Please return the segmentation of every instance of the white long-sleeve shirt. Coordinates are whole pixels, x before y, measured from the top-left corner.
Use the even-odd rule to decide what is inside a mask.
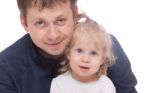
[[[107,76],[103,75],[96,81],[91,83],[83,83],[74,79],[70,73],[71,72],[66,72],[65,74],[57,76],[57,77],[52,80],[51,86],[50,93],[116,93],[115,87],[114,86],[112,82]]]

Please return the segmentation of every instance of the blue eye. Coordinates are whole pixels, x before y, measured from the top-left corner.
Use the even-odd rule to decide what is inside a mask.
[[[82,53],[83,51],[83,50],[79,48],[75,50],[79,53]]]
[[[97,55],[97,52],[95,51],[90,52],[91,55]]]

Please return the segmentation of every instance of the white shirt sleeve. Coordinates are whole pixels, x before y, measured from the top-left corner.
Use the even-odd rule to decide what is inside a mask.
[[[101,81],[104,81],[100,83],[103,85],[102,92],[103,93],[116,93],[116,91],[115,87],[113,83],[107,76],[103,76],[102,78],[103,80]]]
[[[53,79],[51,84],[50,93],[63,93],[59,90],[59,86],[57,86],[57,81],[54,79]]]
[[[106,76],[102,75],[98,81],[90,83],[83,83],[78,81],[73,78],[72,78],[71,74],[67,73],[66,74],[60,75],[52,80],[50,91],[50,93],[116,93],[115,87],[111,80]]]

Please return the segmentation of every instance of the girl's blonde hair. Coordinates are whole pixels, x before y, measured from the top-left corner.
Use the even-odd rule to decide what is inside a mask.
[[[107,32],[102,25],[99,24],[95,21],[91,19],[87,16],[85,14],[81,14],[77,17],[76,22],[77,22],[75,28],[75,29],[72,40],[71,41],[66,51],[67,55],[69,51],[70,50],[77,40],[83,40],[83,41],[88,39],[89,44],[91,43],[95,44],[96,48],[97,48],[101,51],[103,52],[103,56],[104,60],[103,64],[101,65],[99,71],[97,73],[98,78],[101,74],[105,74],[106,76],[107,72],[107,67],[111,66],[115,62],[115,58],[112,52],[112,42],[110,36]],[[60,69],[60,73],[63,73],[70,69],[69,67],[69,63],[67,59],[66,61],[62,62],[61,63],[62,68]]]

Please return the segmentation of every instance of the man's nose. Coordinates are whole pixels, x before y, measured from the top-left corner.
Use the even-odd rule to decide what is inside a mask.
[[[49,39],[53,40],[57,40],[59,38],[60,32],[55,26],[55,24],[54,26],[53,24],[49,26],[47,35]]]

